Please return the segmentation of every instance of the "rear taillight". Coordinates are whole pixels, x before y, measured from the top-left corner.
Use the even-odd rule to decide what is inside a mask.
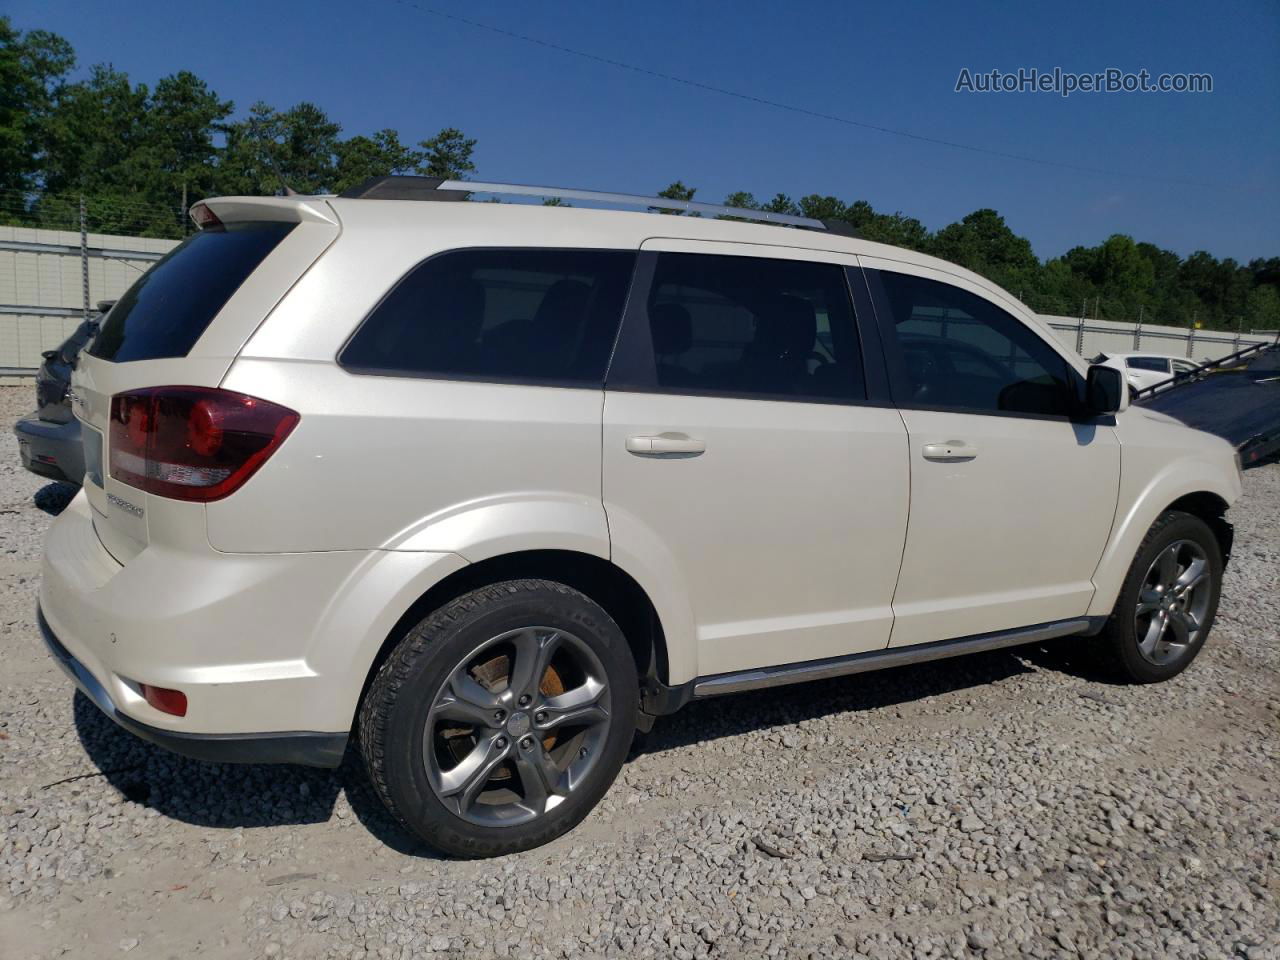
[[[204,503],[226,497],[240,487],[276,450],[300,420],[298,413],[268,401],[220,389],[181,386],[148,388],[112,397],[109,437],[110,475],[118,481],[160,496]]]

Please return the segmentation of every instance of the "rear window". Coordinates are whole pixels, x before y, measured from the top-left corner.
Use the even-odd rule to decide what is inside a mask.
[[[1126,359],[1126,364],[1129,368],[1157,372],[1169,372],[1169,362],[1167,359],[1152,357],[1130,357]]]
[[[104,319],[103,326],[88,351],[92,356],[118,362],[178,357],[186,355],[217,314],[246,279],[297,224],[287,222],[257,221],[207,228],[184,241],[135,282]]]
[[[338,358],[342,366],[355,373],[600,386],[616,335],[635,259],[634,252],[587,250],[482,249],[456,251],[433,257],[412,269],[362,323]]]

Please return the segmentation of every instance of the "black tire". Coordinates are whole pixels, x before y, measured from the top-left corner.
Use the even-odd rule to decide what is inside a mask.
[[[456,857],[475,858],[506,855],[546,844],[574,828],[606,794],[627,755],[635,730],[639,688],[635,663],[623,633],[609,615],[588,597],[564,585],[544,580],[513,580],[476,589],[439,608],[409,630],[378,671],[359,709],[359,743],[372,786],[390,812],[405,828],[437,850]],[[590,763],[575,781],[564,773],[567,794],[554,805],[535,800],[534,812],[512,805],[515,815],[532,818],[512,823],[473,822],[471,818],[497,816],[479,801],[464,809],[458,796],[443,800],[435,785],[451,775],[442,760],[450,759],[456,740],[441,740],[440,726],[459,723],[431,713],[451,698],[458,677],[472,676],[468,664],[497,639],[512,633],[522,638],[536,626],[573,640],[573,649],[555,657],[579,655],[604,677],[606,689],[601,702],[608,719],[592,719],[591,740],[565,741],[567,771],[590,753]],[[527,728],[539,699],[531,707],[510,708],[504,723],[477,724],[461,750],[484,747],[485,770],[498,745],[511,757],[471,783],[486,782],[483,798],[511,792],[490,788],[505,776],[507,785],[524,790],[524,769],[516,761],[529,761],[534,754],[517,755],[517,743],[548,763],[556,746],[543,748],[547,731]],[[513,649],[507,662],[506,684],[491,695],[515,700],[518,653]],[[434,732],[428,744],[428,720]]]
[[[1117,680],[1145,684],[1165,681],[1182,672],[1196,657],[1208,637],[1219,602],[1223,570],[1223,560],[1219,543],[1210,527],[1197,516],[1179,511],[1166,511],[1155,521],[1139,548],[1128,572],[1112,613],[1103,629],[1093,642],[1099,666]],[[1183,555],[1188,557],[1198,546],[1207,564],[1207,578],[1202,586],[1207,592],[1198,619],[1200,626],[1193,639],[1185,644],[1164,644],[1168,658],[1162,662],[1143,652],[1143,641],[1151,636],[1144,627],[1149,626],[1151,614],[1140,616],[1138,612],[1140,601],[1149,606],[1149,576],[1155,573],[1152,565],[1176,544],[1188,544]]]

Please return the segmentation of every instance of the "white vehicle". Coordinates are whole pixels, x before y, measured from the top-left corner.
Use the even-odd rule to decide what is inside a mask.
[[[1203,645],[1215,614],[1231,531],[1223,515],[1242,487],[1230,445],[1128,404],[1123,379],[1110,367],[1087,368],[1009,294],[952,263],[838,234],[817,221],[654,199],[412,178],[383,178],[340,197],[214,198],[193,209],[200,231],[151,269],[113,308],[73,374],[73,404],[85,431],[85,485],[47,535],[39,614],[51,652],[100,709],[133,733],[194,758],[336,765],[354,738],[381,799],[409,830],[451,855],[490,856],[533,847],[572,829],[610,787],[636,731],[689,700],[1073,635],[1096,646],[1129,681],[1163,681],[1185,668]],[[462,191],[529,193],[702,210],[702,219],[610,210],[460,202]],[[757,225],[711,218],[717,214],[782,221]]]
[[[1175,375],[1192,372],[1199,366],[1192,360],[1164,355],[1141,353],[1124,353],[1122,354],[1106,354],[1098,362],[1122,371],[1131,390],[1136,391],[1171,381]]]

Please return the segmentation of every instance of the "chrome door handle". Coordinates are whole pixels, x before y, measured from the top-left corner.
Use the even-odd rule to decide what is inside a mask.
[[[975,459],[978,453],[978,449],[975,445],[959,440],[951,440],[943,442],[924,444],[923,455],[925,459],[940,462],[963,462]]]
[[[667,457],[696,456],[704,452],[706,448],[705,442],[680,433],[666,433],[657,435],[633,436],[627,438],[625,444],[627,451],[638,456]]]

